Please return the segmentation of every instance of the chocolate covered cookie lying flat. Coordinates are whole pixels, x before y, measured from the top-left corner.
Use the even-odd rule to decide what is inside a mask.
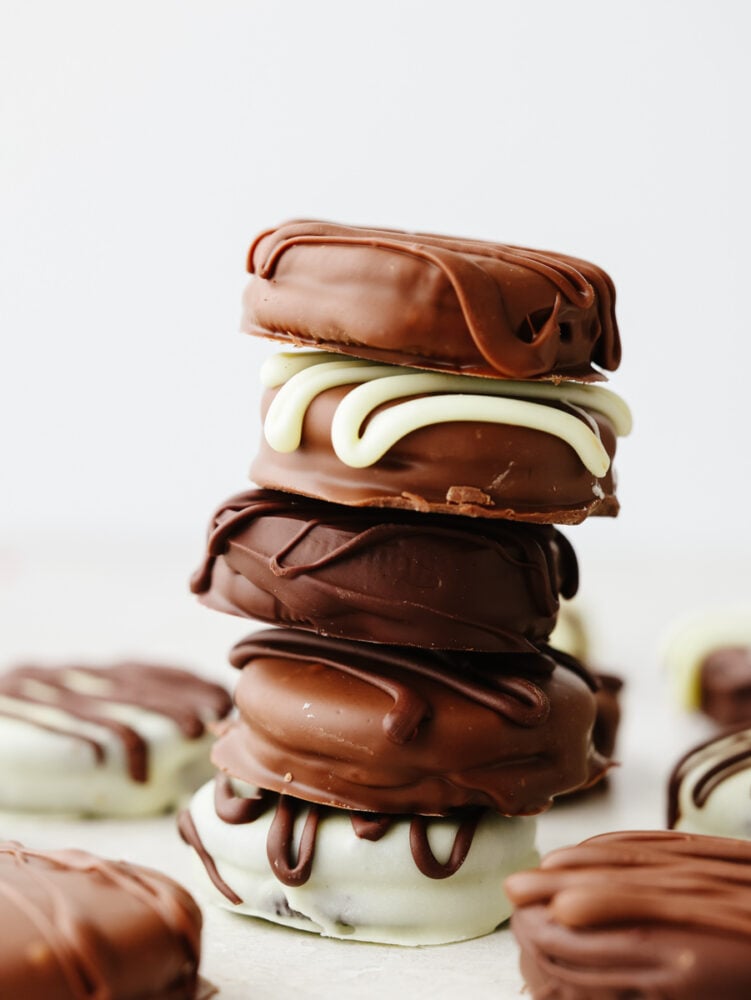
[[[665,998],[672,1000],[746,1000],[751,994],[751,844],[744,841],[659,831],[610,833],[546,855],[538,870],[517,873],[506,880],[505,889],[516,909],[510,924],[521,948],[521,970],[534,1000],[609,1000]]]
[[[294,221],[260,234],[249,250],[248,267],[253,276],[245,293],[243,327],[249,333],[391,363],[500,378],[598,378],[594,366],[613,371],[620,363],[620,341],[614,313],[615,291],[609,276],[597,266],[567,255],[501,244],[428,234],[340,225],[315,221]]]
[[[14,843],[0,844],[0,996],[9,1000],[194,1000],[214,994],[198,981],[202,915],[190,895],[180,886],[159,872],[122,862],[108,861],[82,851],[35,851]]]
[[[206,559],[192,579],[192,588],[208,606],[227,612],[343,638],[432,648],[535,652],[534,642],[546,640],[555,623],[560,594],[571,598],[578,587],[577,559],[566,539],[552,527],[396,511],[337,506],[289,494],[258,490],[232,497],[217,510],[210,527]]]
[[[330,937],[404,945],[438,944],[475,937],[492,932],[511,912],[502,887],[505,875],[538,862],[534,845],[535,819],[507,818],[483,809],[464,810],[447,818],[351,812],[313,804],[231,782],[222,774],[195,794],[188,811],[178,817],[182,837],[193,847],[202,882],[213,901],[228,909]]]
[[[410,508],[420,511],[549,523],[578,523],[591,514],[614,516],[618,510],[612,464],[617,436],[630,433],[631,417],[627,405],[613,393],[598,386],[569,383],[557,385],[458,376],[383,365],[322,353],[274,355],[262,368],[261,379],[268,388],[262,403],[264,426],[259,452],[250,470],[251,479],[263,487],[294,492],[337,503],[359,506]]]
[[[132,816],[161,812],[174,806],[210,776],[209,748],[212,741],[207,725],[228,715],[232,699],[224,689],[184,670],[141,663],[121,663],[104,669],[81,665],[56,668],[25,665],[0,675],[0,808],[41,812],[58,812],[91,815]]]
[[[242,670],[234,696],[239,715],[216,741],[211,759],[221,771],[245,782],[315,802],[359,810],[396,813],[445,814],[464,806],[487,806],[507,815],[533,814],[549,808],[553,796],[594,782],[610,764],[596,752],[592,741],[596,682],[574,658],[549,650],[533,654],[441,652],[328,639],[295,630],[277,629],[256,633],[232,649],[231,663]]]

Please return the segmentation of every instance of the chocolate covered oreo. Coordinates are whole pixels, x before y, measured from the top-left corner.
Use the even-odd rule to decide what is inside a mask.
[[[263,368],[261,376],[268,388],[262,404],[264,428],[259,451],[250,471],[251,479],[263,487],[291,491],[333,502],[359,506],[410,508],[420,511],[549,523],[578,523],[591,514],[614,516],[618,509],[612,465],[617,436],[630,432],[630,411],[616,394],[597,386],[566,383],[554,385],[473,378],[378,365],[359,360],[343,361],[330,354],[275,355]]]
[[[212,738],[207,726],[227,715],[233,704],[225,689],[184,670],[142,663],[127,662],[104,668],[80,665],[56,668],[25,665],[0,676],[0,808],[41,812],[57,812],[90,815],[133,816],[160,812],[173,807],[211,774],[209,751]]]
[[[743,841],[660,831],[609,833],[543,857],[539,871],[519,872],[506,880],[505,889],[516,909],[510,924],[521,948],[521,969],[533,1000],[621,1000],[626,997],[668,997],[679,1000],[720,997],[724,1000],[745,1000],[751,993],[751,844]]]
[[[529,815],[549,808],[553,796],[590,784],[603,774],[610,763],[596,752],[592,741],[596,682],[575,659],[550,650],[536,654],[451,653],[333,640],[285,628],[260,632],[234,647],[230,661],[242,671],[234,694],[239,717],[227,727],[214,746],[211,759],[220,770],[242,781],[318,803],[374,812],[444,814],[465,806],[485,806],[507,815]]]
[[[496,651],[535,651],[534,642],[545,641],[555,624],[560,595],[572,598],[578,586],[577,562],[570,544],[555,528],[487,520],[337,506],[286,493],[257,490],[233,496],[218,509],[211,521],[205,560],[192,579],[192,588],[208,606],[226,612],[342,638],[427,648]]]
[[[159,872],[122,862],[108,861],[82,851],[34,851],[14,842],[0,844],[0,995],[9,1000],[86,1000],[93,997],[111,1000],[199,1000],[214,994],[198,980],[202,916],[192,897],[180,886]]]
[[[568,255],[501,244],[395,230],[354,227],[315,221],[294,221],[260,234],[249,250],[248,268],[252,275],[244,300],[243,328],[250,333],[389,363],[499,378],[597,378],[596,367],[613,371],[620,363],[620,342],[614,310],[615,290],[608,275],[595,265]]]
[[[510,905],[501,887],[505,876],[539,860],[534,845],[535,821],[530,818],[504,818],[490,810],[469,810],[447,817],[366,814],[327,807],[236,783],[221,775],[198,791],[179,821],[183,838],[192,846],[204,888],[214,902],[227,909],[329,937],[403,945],[440,944],[488,934],[509,917]]]

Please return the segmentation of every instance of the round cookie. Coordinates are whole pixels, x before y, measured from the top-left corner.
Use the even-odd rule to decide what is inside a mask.
[[[226,716],[233,705],[227,691],[186,671],[140,663],[121,663],[109,668],[78,666],[55,668],[25,666],[0,675],[0,809],[93,815],[132,816],[161,812],[172,807],[210,776],[209,750],[212,740],[206,725]]]
[[[294,630],[274,629],[255,634],[232,649],[231,663],[242,670],[234,695],[239,717],[226,727],[213,748],[212,760],[219,769],[242,781],[314,802],[365,811],[441,815],[466,806],[487,806],[507,815],[533,814],[549,807],[553,796],[595,782],[610,764],[593,748],[592,733],[596,710],[595,681],[576,660],[551,650],[534,654],[443,652],[332,640]]]
[[[660,831],[609,833],[545,856],[538,871],[520,872],[505,880],[506,892],[516,908],[510,925],[521,949],[521,970],[533,1000],[622,1000],[626,997],[661,997],[682,1000],[716,997],[725,1000],[745,1000],[751,993],[751,844],[741,841]]]
[[[288,494],[257,490],[233,496],[212,517],[205,560],[191,581],[191,589],[209,606],[217,610],[348,639],[443,649],[474,649],[488,651],[535,651],[534,642],[545,640],[555,625],[560,593],[571,598],[579,585],[576,556],[566,539],[552,527],[416,513],[342,507]]]
[[[746,727],[724,733],[693,748],[678,761],[670,777],[668,785],[668,809],[667,826],[678,830],[751,840],[751,727]]]
[[[249,250],[248,269],[253,276],[244,295],[243,330],[253,334],[391,363],[501,378],[601,378],[592,365],[615,371],[620,361],[620,341],[614,312],[615,289],[608,275],[597,266],[567,255],[482,241],[309,221],[294,221],[260,234]]]
[[[342,361],[327,353],[272,356],[261,371],[267,388],[262,403],[264,427],[259,450],[249,477],[263,487],[288,491],[346,505],[409,508],[421,511],[550,523],[578,523],[591,514],[614,516],[619,511],[612,465],[617,435],[630,433],[630,411],[617,395],[597,386],[566,383],[559,385],[472,378],[377,365],[361,360]]]
[[[502,889],[504,876],[539,861],[534,845],[535,820],[501,817],[487,810],[473,810],[448,818],[363,814],[323,807],[232,783],[220,776],[197,792],[188,811],[179,816],[182,836],[195,850],[204,888],[213,901],[231,910],[331,937],[403,945],[440,944],[489,934],[510,915],[510,906]]]
[[[196,1000],[214,994],[197,978],[200,955],[201,913],[192,898],[180,885],[158,872],[122,862],[108,861],[82,851],[35,851],[14,843],[3,843],[0,852],[0,996],[19,1000],[93,1000]]]

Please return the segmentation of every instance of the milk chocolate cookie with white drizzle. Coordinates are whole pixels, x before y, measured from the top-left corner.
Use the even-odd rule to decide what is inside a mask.
[[[249,476],[262,487],[289,491],[347,505],[406,508],[422,511],[548,523],[578,523],[591,514],[614,515],[619,511],[612,463],[618,435],[630,433],[630,411],[618,396],[598,386],[568,383],[557,385],[438,374],[311,352],[278,355],[265,362],[261,377],[268,388],[262,403],[264,426],[259,452]]]
[[[615,289],[608,275],[597,266],[571,256],[509,245],[394,230],[353,227],[313,221],[294,221],[260,234],[251,247],[247,267],[253,276],[245,293],[243,327],[249,333],[390,363],[497,378],[602,379],[596,368],[614,371],[620,362],[620,341],[614,312]]]
[[[442,815],[467,806],[486,806],[506,815],[527,815],[546,810],[554,796],[596,781],[610,765],[594,748],[592,735],[596,712],[595,681],[575,659],[552,650],[531,654],[441,652],[329,639],[290,629],[273,629],[254,634],[233,649],[230,660],[241,672],[234,698],[240,715],[220,735],[211,754],[215,766],[235,779],[313,802],[364,811]]]
[[[483,809],[466,810],[448,818],[358,813],[317,805],[236,783],[221,775],[196,793],[188,811],[179,815],[181,836],[194,848],[203,885],[213,901],[228,909],[330,937],[404,945],[439,944],[488,934],[510,915],[510,906],[502,888],[504,876],[539,861],[534,845],[535,819],[507,818]]]
[[[216,993],[198,979],[202,917],[192,897],[183,888],[161,873],[124,862],[108,861],[79,850],[36,851],[12,842],[0,844],[0,996],[13,1000],[200,1000]]]
[[[229,714],[232,699],[223,688],[184,670],[142,663],[121,663],[105,669],[79,665],[60,668],[25,666],[0,675],[0,808],[91,815],[132,816],[160,812],[172,807],[210,776],[209,750],[212,740],[207,726]]]
[[[256,490],[232,497],[219,508],[212,520],[204,562],[192,579],[192,588],[206,605],[218,610],[349,639],[432,648],[535,652],[534,641],[544,641],[555,624],[560,595],[573,597],[578,585],[577,560],[567,540],[551,526],[515,524],[498,520],[420,514],[415,512],[338,506],[286,493]]]

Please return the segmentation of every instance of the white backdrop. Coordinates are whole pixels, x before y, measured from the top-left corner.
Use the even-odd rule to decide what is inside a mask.
[[[3,0],[0,9],[2,182],[0,271],[2,336],[2,487],[0,541],[8,545],[35,534],[200,538],[213,506],[244,483],[258,436],[256,371],[269,346],[237,333],[246,248],[257,230],[294,216],[442,231],[568,251],[597,261],[616,281],[625,362],[610,384],[633,405],[637,429],[618,456],[623,513],[618,522],[577,529],[578,548],[697,542],[734,553],[751,544],[740,532],[751,487],[746,386],[751,363],[747,314],[749,261],[748,8],[742,1],[643,0],[639,2],[442,0],[279,0],[131,0],[130,4],[90,0]]]

